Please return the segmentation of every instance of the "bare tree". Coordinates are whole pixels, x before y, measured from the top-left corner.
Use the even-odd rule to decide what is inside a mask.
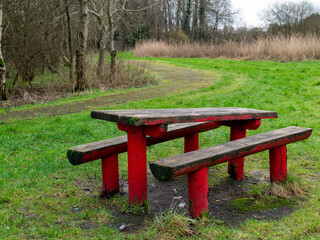
[[[187,0],[186,9],[184,13],[184,14],[182,29],[188,36],[190,33],[190,27],[191,11],[191,0]]]
[[[2,11],[3,7],[2,0],[0,0],[0,101],[7,100],[6,83],[6,70],[4,60],[3,60],[1,43],[2,39],[2,32],[3,26],[2,28],[3,16]]]
[[[198,41],[199,39],[199,30],[198,26],[200,25],[198,25],[199,19],[198,20],[199,13],[199,9],[198,11],[199,5],[199,0],[194,0],[193,16],[192,23],[192,29],[193,39],[194,41]]]
[[[110,81],[113,82],[115,78],[116,64],[116,51],[114,46],[114,42],[115,24],[114,14],[115,8],[115,4],[114,0],[109,0],[107,4],[107,13],[109,28],[109,44],[108,49],[111,56],[110,71]]]
[[[88,14],[88,1],[86,0],[79,0],[80,8],[80,20],[79,24],[78,43],[78,47],[76,51],[76,68],[77,78],[76,91],[82,91],[89,87],[88,86],[88,85],[85,73],[87,72],[85,70],[86,66],[85,59],[86,55],[88,36],[88,25],[89,21]]]
[[[90,0],[91,5],[91,9],[89,11],[92,16],[98,21],[97,28],[98,39],[99,55],[98,64],[97,66],[96,73],[98,77],[101,77],[104,67],[104,63],[106,50],[107,38],[107,30],[108,32],[107,25],[107,18],[105,12],[105,8],[107,1],[108,0]]]
[[[69,80],[72,84],[74,81],[74,56],[72,38],[73,34],[72,30],[70,8],[74,1],[75,0],[67,1],[69,0],[64,0],[65,14],[66,12],[67,22],[67,29],[68,31],[67,36],[68,47],[69,55]]]
[[[24,81],[28,82],[32,87],[32,81],[38,72],[44,72],[48,67],[52,72],[58,64],[61,58],[61,51],[56,51],[61,48],[61,43],[63,40],[63,32],[61,28],[61,9],[60,5],[61,1],[55,0],[49,2],[26,0],[24,1],[3,1],[3,6],[6,25],[6,38],[3,39],[4,53],[9,64],[15,68]]]
[[[232,5],[230,0],[212,0],[208,5],[208,9],[209,15],[208,19],[212,20],[209,22],[213,22],[213,26],[214,42],[217,42],[218,38],[218,33],[219,25],[222,23],[232,23],[234,15],[238,12],[236,12],[232,11]]]
[[[199,5],[199,35],[198,33],[200,42],[201,41],[204,41],[206,36],[207,22],[206,15],[207,5],[207,1],[205,0],[200,0]]]
[[[318,34],[316,35],[320,36],[320,11],[319,13],[313,14],[308,17],[301,22],[299,27],[300,31],[304,34],[311,33]]]
[[[298,3],[294,2],[277,3],[277,1],[262,13],[262,19],[274,28],[278,28],[283,34],[290,35],[296,30],[299,23],[314,13],[315,13],[315,9],[312,3],[307,1],[303,1]]]

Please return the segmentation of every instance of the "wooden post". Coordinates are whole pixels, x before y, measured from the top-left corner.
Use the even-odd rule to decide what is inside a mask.
[[[287,152],[286,145],[275,148],[269,150],[270,172],[270,181],[273,182],[280,182],[286,180],[287,176]]]
[[[187,134],[184,138],[184,153],[196,150],[200,149],[199,148],[199,133],[197,132],[195,133]]]
[[[144,134],[144,128],[142,127],[131,126],[127,125],[128,143],[128,169],[129,191],[129,202],[132,204],[138,203],[136,204],[144,203],[147,199],[147,177],[146,154],[146,137]]]
[[[118,161],[118,156],[119,155],[115,154],[102,159],[101,163],[102,165],[102,179],[103,187],[100,193],[100,197],[104,197],[109,198],[115,194],[119,192],[119,182]]]
[[[228,172],[232,178],[234,178],[239,181],[241,181],[244,177],[243,172],[244,174],[244,157],[242,157],[228,162]],[[239,139],[246,137],[246,129],[243,129],[235,127],[231,127],[230,140],[231,141]]]
[[[208,168],[206,167],[193,172],[188,173],[188,184],[189,206],[189,211],[193,218],[197,218],[201,216],[209,211],[208,204],[207,193],[208,195]],[[185,136],[185,144],[184,148],[185,152],[195,151],[199,149],[199,133],[194,133]]]

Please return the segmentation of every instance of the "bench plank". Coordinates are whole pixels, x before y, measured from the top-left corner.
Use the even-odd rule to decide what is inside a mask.
[[[276,130],[256,135],[229,142],[195,151],[174,156],[163,159],[149,164],[153,175],[159,180],[168,180],[178,176],[198,170],[202,168],[212,166],[220,163],[225,162],[269,149],[275,148],[294,142],[306,139],[311,135],[313,129],[309,128],[297,127],[292,126],[285,128]]]
[[[68,158],[71,164],[77,165],[109,156],[110,155],[122,153],[127,151],[127,135],[123,136],[117,137],[114,138],[100,141],[77,146],[69,149],[67,153]],[[147,136],[147,146],[167,141],[178,138],[184,137],[185,135],[197,132],[202,132],[217,128],[221,126],[214,122],[209,122],[205,123],[181,123],[169,125],[167,133],[164,136],[155,138]]]

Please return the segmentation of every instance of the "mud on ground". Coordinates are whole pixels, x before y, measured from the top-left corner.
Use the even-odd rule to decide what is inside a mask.
[[[269,181],[269,177],[265,173],[257,171],[253,171],[246,176],[244,180],[240,182],[234,180],[227,176],[220,178],[210,187],[208,195],[209,207],[209,218],[214,219],[214,222],[225,225],[229,227],[236,227],[250,218],[254,218],[258,220],[278,220],[294,211],[294,205],[285,205],[274,207],[271,205],[268,209],[254,210],[247,210],[239,209],[232,204],[236,200],[240,198],[252,198],[247,194],[253,185],[266,185]],[[150,227],[153,219],[155,215],[173,208],[179,213],[189,216],[188,205],[188,194],[187,177],[186,175],[169,182],[161,182],[157,180],[150,174],[148,174],[148,200],[150,213],[144,213],[136,215],[130,212],[125,212],[118,208],[112,208],[114,217],[107,225],[110,227],[115,228],[127,233],[134,233],[144,229]],[[128,183],[122,180],[121,193],[124,198],[128,198]],[[215,176],[221,175],[218,170],[210,169],[209,174],[209,178]],[[87,224],[92,226],[92,221]],[[105,201],[111,201],[107,199],[102,199]]]

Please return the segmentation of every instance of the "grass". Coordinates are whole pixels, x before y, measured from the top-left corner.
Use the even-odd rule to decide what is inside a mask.
[[[153,233],[155,239],[173,239],[189,237],[194,236],[194,230],[191,226],[197,224],[197,221],[190,218],[184,215],[180,214],[178,214],[176,210],[173,208],[169,210],[169,211],[161,213],[157,215],[156,216],[153,225],[151,226],[151,230]]]
[[[235,209],[240,212],[243,212],[258,211],[270,209],[275,210],[279,207],[282,206],[289,206],[293,204],[293,202],[289,200],[285,199],[271,198],[267,198],[267,197],[262,199],[246,198],[242,197],[231,201],[231,202],[229,206],[231,210]]]
[[[320,178],[319,174],[320,164],[320,102],[319,98],[320,86],[320,61],[310,61],[283,63],[264,61],[259,62],[215,59],[186,59],[144,58],[154,61],[161,61],[179,66],[215,72],[219,78],[212,86],[201,90],[178,94],[162,98],[132,102],[119,106],[108,106],[103,109],[158,108],[220,107],[234,106],[278,111],[280,118],[263,120],[260,129],[248,132],[251,135],[291,125],[310,127],[315,129],[309,140],[288,145],[288,171],[296,180],[308,184],[308,193],[306,201],[299,203],[294,212],[278,221],[259,221],[252,218],[242,223],[237,227],[229,227],[210,217],[206,217],[194,223],[172,212],[167,215],[160,215],[151,223],[146,224],[152,227],[127,235],[107,225],[113,219],[112,205],[122,204],[124,197],[120,196],[111,200],[102,200],[97,197],[101,181],[100,163],[98,161],[78,166],[71,166],[66,157],[66,150],[72,146],[122,135],[112,123],[91,119],[89,111],[85,112],[54,117],[41,117],[30,120],[16,120],[0,126],[0,238],[5,239],[43,238],[64,239],[98,239],[107,237],[117,239],[152,239],[161,236],[161,229],[167,229],[171,237],[178,233],[177,238],[218,239],[320,239]],[[151,147],[148,151],[148,160],[151,161],[181,152],[183,148],[183,140],[176,140]],[[203,147],[228,141],[228,128],[220,128],[201,134],[200,146]],[[267,151],[247,158],[244,171],[257,170],[268,172],[268,160]],[[120,156],[120,176],[127,178],[126,154]],[[176,231],[181,228],[174,222],[177,216],[179,224],[186,224],[181,227],[182,236]],[[124,53],[124,58],[133,59],[130,54]],[[91,191],[84,191],[88,186]]]

